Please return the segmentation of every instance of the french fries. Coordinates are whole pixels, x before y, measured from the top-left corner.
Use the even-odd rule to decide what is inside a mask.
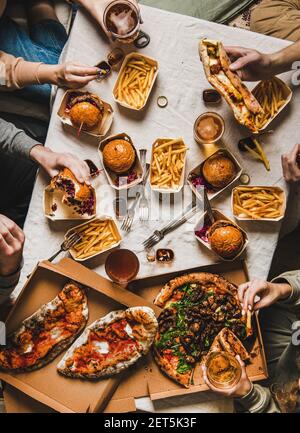
[[[185,163],[186,151],[188,150],[183,141],[183,139],[159,139],[154,143],[152,151],[151,171],[150,180],[151,186],[160,189],[177,189],[180,185],[181,178]]]
[[[70,250],[71,255],[76,259],[83,260],[96,255],[103,251],[111,248],[118,243],[121,239],[116,226],[114,222],[110,219],[104,220],[99,219],[95,219],[90,222],[86,224],[80,226],[71,230],[72,233],[76,232],[82,235],[81,241]]]
[[[129,59],[119,77],[114,90],[114,95],[117,100],[123,102],[136,109],[141,109],[145,104],[149,95],[157,69],[157,67],[151,63],[144,56],[138,55]]]
[[[264,127],[266,123],[276,115],[279,111],[281,107],[287,103],[286,95],[284,93],[285,88],[283,86],[285,85],[276,77],[272,78],[272,79],[260,82],[258,86],[252,91],[254,95],[262,107],[264,111],[264,113],[254,116],[253,120],[258,130]]]
[[[284,212],[284,193],[280,188],[274,187],[238,187],[233,190],[232,204],[233,208],[233,214],[238,218],[254,219],[258,220],[267,219],[276,219],[283,216]]]

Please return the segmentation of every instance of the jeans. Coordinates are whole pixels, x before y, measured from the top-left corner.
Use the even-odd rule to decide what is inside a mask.
[[[0,50],[10,54],[16,57],[23,57],[26,61],[37,62],[42,62],[46,64],[58,64],[61,52],[67,40],[67,34],[63,25],[57,21],[51,20],[45,20],[35,25],[31,26],[29,34],[8,16],[4,14],[0,21]],[[50,99],[51,87],[48,83],[43,85],[32,85],[20,90],[15,93],[24,98],[44,103],[48,103]]]

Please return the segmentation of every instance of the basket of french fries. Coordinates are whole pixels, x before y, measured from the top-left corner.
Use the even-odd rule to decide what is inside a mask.
[[[152,147],[152,151],[150,173],[150,186],[153,191],[158,191],[162,193],[172,193],[179,192],[182,188],[184,183],[186,160],[186,153],[188,149],[185,144],[182,138],[174,139],[168,138],[156,139]]]
[[[122,239],[116,224],[112,218],[105,216],[97,217],[90,221],[82,224],[71,229],[65,234],[65,239],[74,233],[79,233],[81,236],[81,241],[68,251],[73,259],[80,262],[92,258],[110,250],[120,245]]]
[[[277,77],[273,77],[271,80],[262,81],[254,88],[252,92],[262,107],[264,111],[264,113],[257,115],[255,115],[254,120],[256,126],[259,131],[261,131],[265,129],[289,103],[292,97],[292,91],[282,80]]]
[[[280,187],[264,186],[240,186],[233,189],[232,194],[232,211],[236,219],[241,220],[253,220],[276,221],[280,221],[284,217],[286,206],[286,196],[284,191]]]
[[[121,68],[113,90],[113,95],[116,102],[123,106],[137,111],[141,110],[145,107],[158,73],[158,62],[150,57],[135,52],[127,55],[125,58]]]

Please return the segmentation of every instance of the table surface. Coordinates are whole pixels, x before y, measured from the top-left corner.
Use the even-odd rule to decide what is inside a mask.
[[[91,83],[87,89],[98,94],[112,105],[115,113],[111,134],[125,132],[131,136],[137,149],[147,148],[149,161],[151,145],[159,137],[183,137],[189,148],[187,159],[187,172],[200,163],[214,149],[200,146],[193,140],[193,122],[199,114],[210,109],[203,104],[202,91],[209,87],[199,60],[198,49],[199,40],[204,37],[221,40],[228,44],[252,47],[265,52],[272,52],[286,46],[287,42],[265,36],[147,7],[142,7],[143,29],[151,35],[151,45],[140,51],[159,60],[159,75],[145,110],[140,113],[132,112],[117,105],[112,99],[112,89],[117,76],[115,72],[105,81]],[[276,132],[263,139],[265,149],[271,163],[271,172],[266,172],[264,166],[245,155],[241,156],[237,148],[238,140],[248,132],[237,124],[230,109],[225,102],[215,108],[225,119],[226,129],[222,144],[233,152],[251,178],[252,184],[281,186],[287,191],[282,175],[280,155],[288,151],[300,135],[299,115],[296,108],[300,101],[300,93],[294,88],[294,97],[290,105],[272,125]],[[186,224],[165,239],[160,245],[172,248],[175,252],[175,260],[171,268],[163,268],[147,262],[140,243],[162,223],[154,221],[145,226],[136,220],[131,232],[123,238],[122,246],[137,252],[141,265],[139,276],[141,277],[213,263],[217,260],[215,256],[198,243],[194,236],[193,223]],[[77,222],[51,222],[43,216],[43,191],[48,181],[41,172],[37,178],[25,226],[26,240],[24,255],[25,263],[20,282],[15,292],[17,294],[37,261],[51,256],[59,247],[65,232]],[[75,60],[92,65],[107,57],[110,47],[86,14],[79,11],[75,20],[68,44],[63,54],[64,60]],[[251,277],[266,278],[280,230],[281,223],[265,223],[245,222],[240,225],[247,231],[250,241],[247,251],[246,258]],[[64,91],[59,88],[54,104],[46,145],[55,151],[76,153],[79,157],[92,159],[96,164],[101,165],[96,146],[65,132],[56,113]],[[137,401],[138,408],[154,411],[232,411],[230,401],[218,400],[213,396],[200,396],[157,402],[153,405],[147,398]],[[112,203],[116,193],[107,184],[106,176],[102,174],[96,181],[98,196],[98,213],[113,215]],[[212,203],[231,218],[230,189]],[[100,274],[105,275],[104,268],[105,255],[85,264]],[[169,101],[167,108],[162,109],[157,106],[156,99],[160,95],[166,95]],[[284,225],[292,228],[296,221],[292,221]],[[289,73],[282,78],[289,83]],[[156,197],[152,197],[155,205],[159,204]]]

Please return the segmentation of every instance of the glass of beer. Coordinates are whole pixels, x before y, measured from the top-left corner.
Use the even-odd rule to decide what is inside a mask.
[[[137,6],[126,0],[114,0],[105,8],[103,20],[107,31],[111,33],[113,39],[123,43],[130,43],[134,41],[139,36],[141,19],[140,12]]]

